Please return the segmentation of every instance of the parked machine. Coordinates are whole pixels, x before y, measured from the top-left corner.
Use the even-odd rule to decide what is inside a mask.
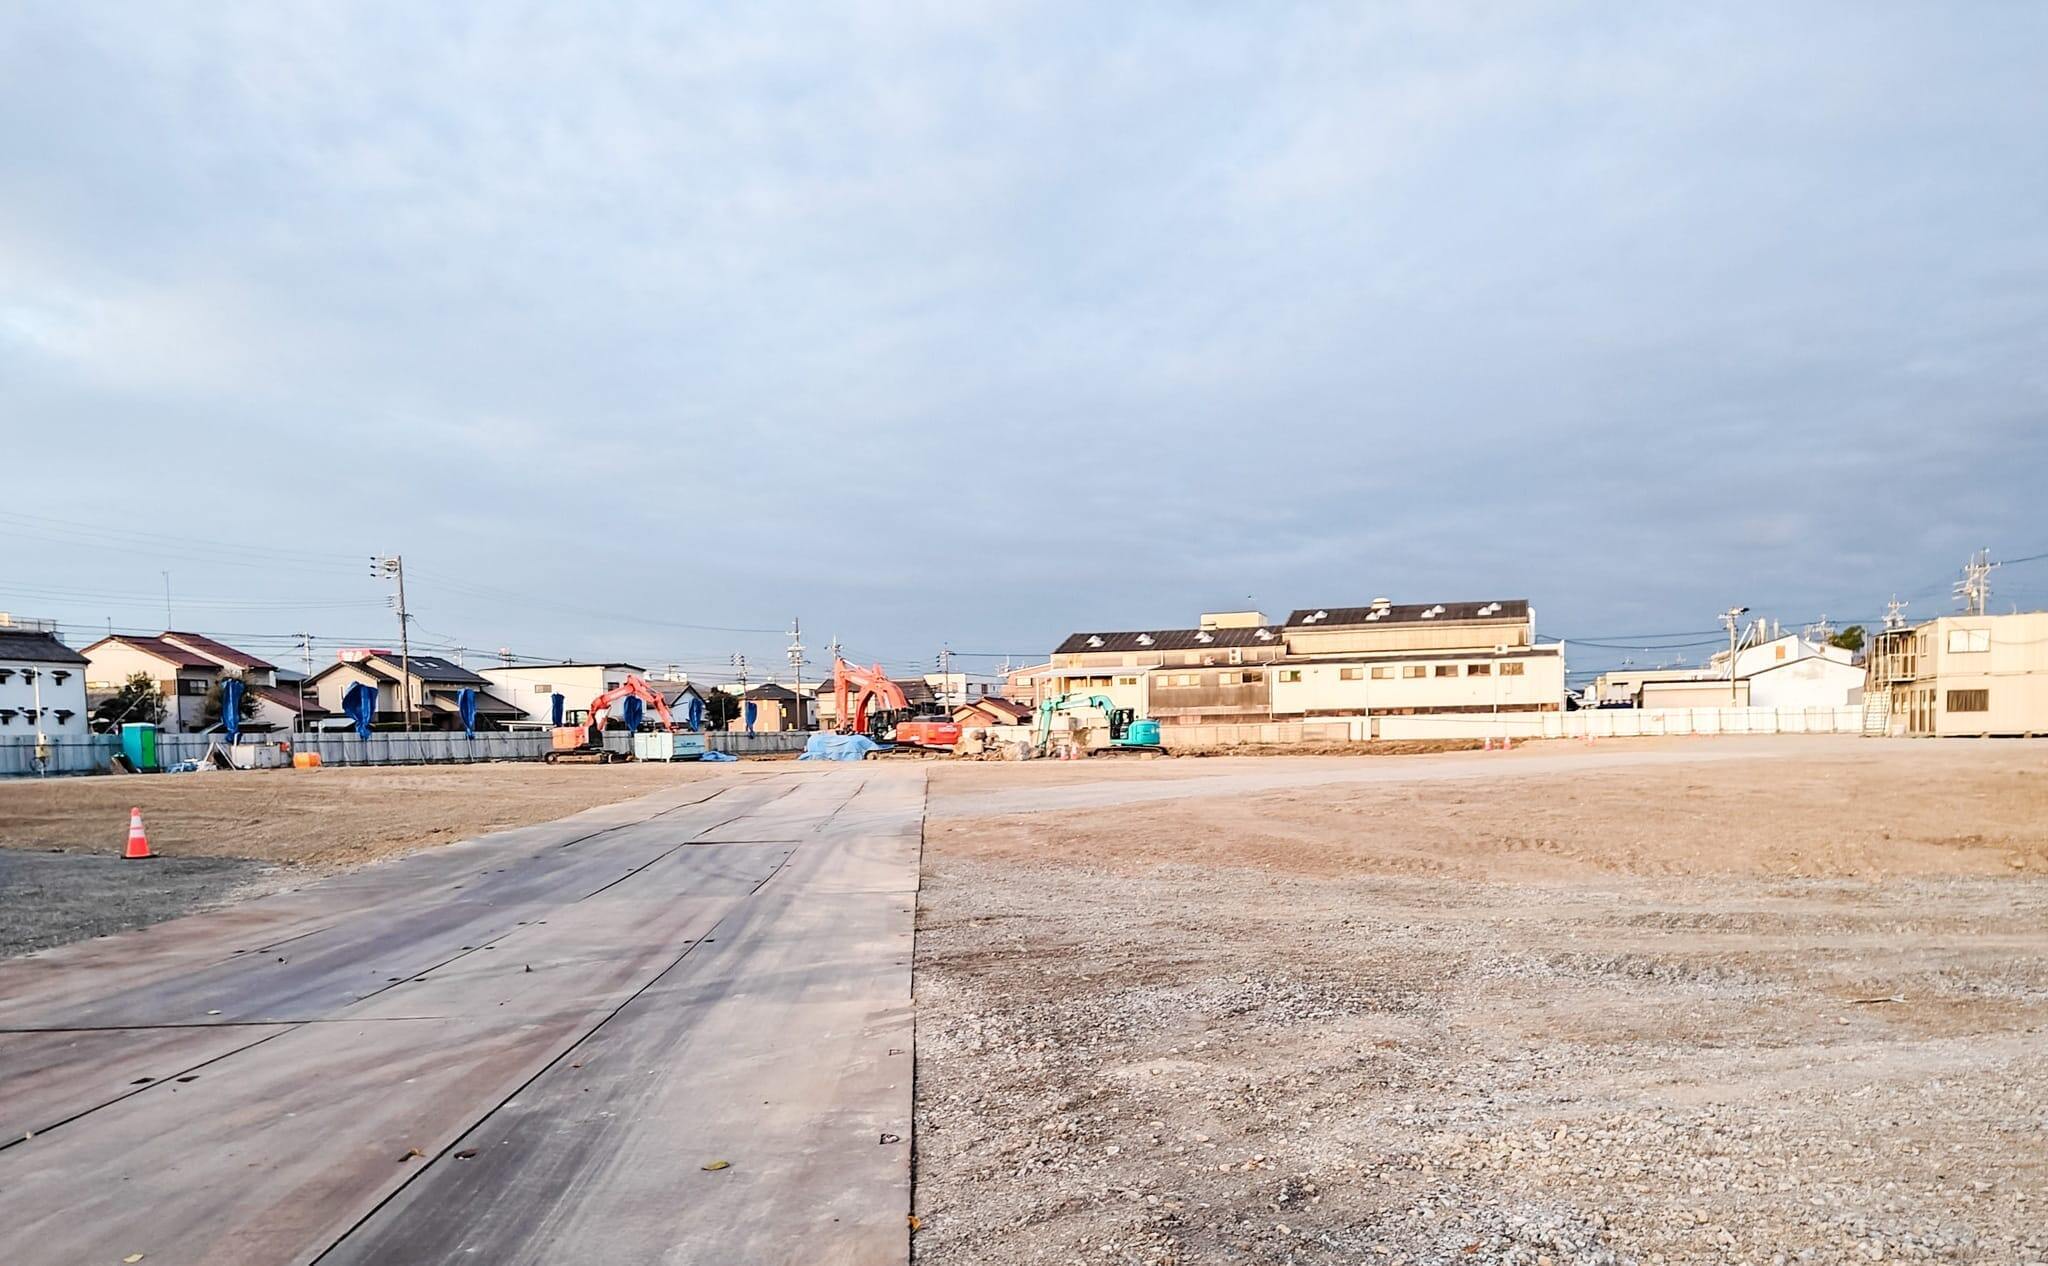
[[[1122,751],[1163,751],[1159,723],[1153,719],[1136,717],[1134,709],[1118,706],[1108,696],[1073,693],[1046,699],[1040,703],[1037,714],[1037,755],[1046,756],[1052,748],[1055,722],[1059,716],[1091,708],[1103,714],[1108,740],[1101,750]]]
[[[885,675],[878,665],[862,668],[837,658],[834,665],[834,701],[839,733],[861,733],[875,741],[936,750],[950,750],[960,737],[961,727],[944,713],[913,710],[900,686]]]
[[[631,752],[615,752],[604,745],[603,734],[611,706],[622,699],[632,698],[652,707],[666,732],[672,736],[677,733],[674,721],[664,700],[645,680],[636,675],[628,675],[621,684],[603,692],[591,701],[585,724],[560,726],[552,729],[552,748],[544,759],[548,762],[607,763],[634,759]]]

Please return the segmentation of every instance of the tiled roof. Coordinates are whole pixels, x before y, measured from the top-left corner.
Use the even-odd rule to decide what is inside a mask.
[[[1177,629],[1072,634],[1055,649],[1055,654],[1067,654],[1169,650],[1187,650],[1239,646],[1276,646],[1280,644],[1279,630],[1271,625],[1251,628]]]
[[[39,663],[83,664],[87,662],[84,655],[64,644],[51,634],[33,631],[0,629],[0,660],[15,660]]]
[[[1527,620],[1528,602],[1520,599],[1442,604],[1377,604],[1364,606],[1299,609],[1289,615],[1285,628],[1311,630],[1319,627],[1430,621],[1467,621],[1487,619]]]
[[[113,635],[94,643],[86,649],[87,654],[99,647],[112,642],[140,650],[174,665],[185,668],[217,669],[221,666],[215,661],[186,648],[167,642],[158,637],[127,635]]]
[[[255,695],[293,712],[303,711],[307,716],[319,716],[327,714],[315,695],[307,694],[302,701],[298,691],[289,688],[259,685],[247,687]]]
[[[200,634],[167,630],[158,640],[171,642],[197,652],[203,656],[229,667],[241,669],[272,670],[275,665]]]
[[[413,675],[424,682],[482,687],[490,684],[485,678],[442,657],[415,654],[404,662]],[[400,656],[395,655],[379,655],[381,661],[395,669],[401,664]]]

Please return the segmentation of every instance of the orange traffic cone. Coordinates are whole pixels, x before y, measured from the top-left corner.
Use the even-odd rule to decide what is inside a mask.
[[[132,807],[131,812],[131,819],[124,859],[148,859],[156,856],[151,850],[144,828],[139,807]]]

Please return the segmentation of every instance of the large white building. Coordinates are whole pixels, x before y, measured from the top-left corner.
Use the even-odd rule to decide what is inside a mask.
[[[493,666],[477,670],[492,686],[494,694],[525,711],[527,721],[547,724],[552,722],[552,697],[558,693],[564,696],[564,715],[586,713],[593,699],[623,683],[628,675],[645,676],[644,668],[625,662],[590,662],[535,665]],[[610,711],[614,717],[620,716],[621,705],[615,704]]]
[[[81,653],[63,644],[43,622],[18,622],[0,614],[0,739],[79,739],[89,734],[85,681],[87,661]]]
[[[1453,714],[1469,717],[1561,711],[1565,690],[1563,647],[1536,641],[1533,611],[1525,600],[1399,605],[1383,599],[1362,606],[1303,608],[1275,626],[1255,611],[1206,614],[1195,628],[1075,633],[1058,646],[1042,676],[1050,692],[1099,695],[1169,726],[1300,720]]]

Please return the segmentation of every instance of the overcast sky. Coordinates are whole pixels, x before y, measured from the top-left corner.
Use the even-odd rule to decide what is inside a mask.
[[[737,649],[762,662],[799,614],[816,662],[828,637],[905,668],[940,648],[1039,656],[1069,630],[1186,626],[1202,609],[1529,597],[1543,633],[1586,637],[1704,629],[1731,603],[1792,619],[1875,617],[1895,591],[1934,615],[1968,550],[2048,551],[2048,92],[2048,8],[2037,4],[933,5],[98,4],[15,2],[0,22],[0,608],[76,623],[159,628],[166,569],[178,625],[238,635],[391,636],[367,555],[402,550],[422,641],[711,668]],[[1996,603],[2048,604],[2048,566],[2000,573]]]

